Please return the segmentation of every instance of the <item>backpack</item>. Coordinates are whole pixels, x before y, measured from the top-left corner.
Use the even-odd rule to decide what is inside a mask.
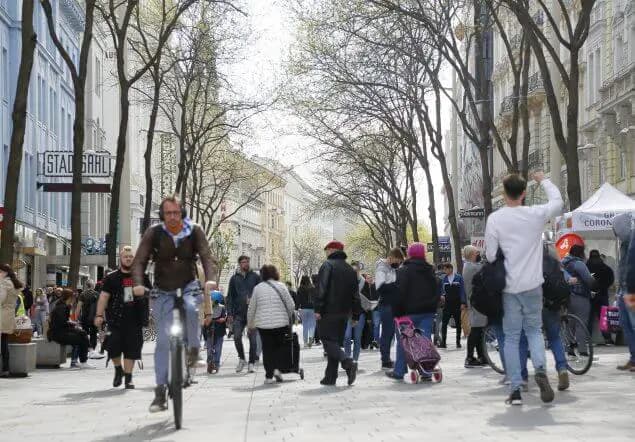
[[[492,264],[487,264],[475,274],[472,280],[472,294],[470,298],[471,305],[475,310],[484,315],[487,316],[490,321],[498,321],[503,317],[502,296],[502,291],[491,291],[486,288],[485,280],[487,279],[486,275],[486,266],[491,265]]]
[[[543,255],[543,268],[544,282],[542,286],[543,290],[543,302],[544,308],[553,311],[558,311],[560,308],[569,304],[570,294],[570,290],[569,286],[565,280],[563,271],[558,260],[547,253]]]

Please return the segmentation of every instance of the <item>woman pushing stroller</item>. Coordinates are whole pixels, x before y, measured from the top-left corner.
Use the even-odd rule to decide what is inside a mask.
[[[411,322],[415,329],[420,329],[427,340],[431,340],[433,325],[440,297],[437,287],[437,280],[432,266],[425,259],[426,252],[425,245],[421,243],[414,243],[409,246],[407,253],[407,259],[397,271],[396,284],[398,289],[392,302],[393,314],[399,324]],[[406,355],[401,341],[401,325],[396,329],[397,339],[397,349],[395,366],[394,370],[386,373],[389,378],[402,381],[407,371]],[[436,353],[430,341],[429,346]]]

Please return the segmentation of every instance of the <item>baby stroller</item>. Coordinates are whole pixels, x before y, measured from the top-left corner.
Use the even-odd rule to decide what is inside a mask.
[[[396,329],[399,331],[400,341],[403,348],[407,366],[411,369],[410,374],[412,383],[431,380],[435,382],[441,382],[443,377],[441,367],[439,366],[440,356],[430,339],[424,335],[420,329],[416,329],[410,318],[405,317],[395,318]]]

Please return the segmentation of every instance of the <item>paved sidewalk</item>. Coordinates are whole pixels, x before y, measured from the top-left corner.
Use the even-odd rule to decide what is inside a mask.
[[[144,347],[145,370],[136,372],[134,392],[111,388],[112,368],[104,369],[104,361],[91,361],[100,368],[96,370],[72,371],[65,368],[57,370],[38,370],[27,379],[0,379],[0,425],[2,441],[164,441],[311,441],[328,442],[351,441],[592,441],[613,442],[632,440],[635,430],[635,375],[616,371],[614,366],[625,358],[625,347],[597,348],[599,358],[587,375],[572,378],[571,391],[557,394],[553,405],[542,405],[535,383],[530,384],[531,391],[524,394],[525,406],[511,408],[504,404],[506,388],[497,384],[501,377],[489,369],[463,369],[464,350],[442,350],[444,380],[441,384],[411,385],[392,382],[379,369],[379,352],[361,352],[358,382],[348,389],[343,371],[338,388],[328,388],[318,385],[325,366],[321,346],[301,353],[307,378],[301,382],[296,375],[286,375],[284,384],[264,387],[262,367],[256,374],[234,374],[236,355],[232,341],[226,341],[224,351],[225,364],[217,376],[198,375],[199,383],[185,392],[184,430],[174,431],[171,412],[151,415],[146,411],[153,395],[152,344]]]

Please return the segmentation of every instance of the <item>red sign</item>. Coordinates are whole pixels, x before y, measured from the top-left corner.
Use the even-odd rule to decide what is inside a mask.
[[[3,227],[4,208],[5,207],[0,206],[0,229],[4,228]]]
[[[559,238],[556,244],[556,248],[559,256],[562,260],[568,254],[571,248],[575,245],[580,245],[584,246],[584,242],[583,238],[576,234],[572,233],[568,233]]]

